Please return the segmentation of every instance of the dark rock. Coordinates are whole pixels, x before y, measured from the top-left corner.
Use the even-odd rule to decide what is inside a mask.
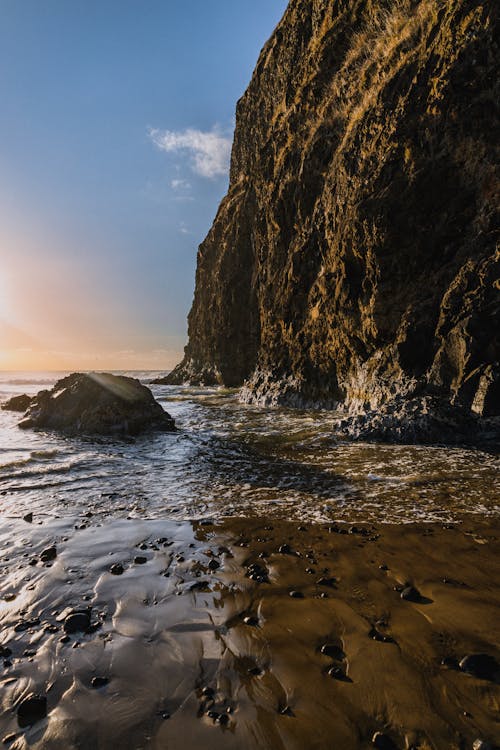
[[[494,746],[491,743],[481,739],[477,739],[473,742],[472,749],[473,750],[494,750]]]
[[[344,671],[341,667],[337,665],[332,665],[328,670],[328,675],[333,678],[341,681],[345,680],[346,676]]]
[[[397,746],[395,744],[389,736],[383,733],[379,732],[375,732],[372,738],[372,745],[379,750],[397,750]]]
[[[286,544],[282,544],[278,549],[278,552],[282,554],[293,555],[295,554],[293,550],[290,545],[285,543]]]
[[[94,676],[91,681],[91,685],[92,687],[97,689],[106,686],[109,682],[109,678],[102,676]]]
[[[19,412],[25,412],[29,407],[31,403],[32,399],[28,395],[24,394],[22,395],[14,396],[7,401],[3,403],[1,407],[3,410],[7,410]]]
[[[134,559],[134,563],[139,565],[146,564],[147,562],[147,558],[143,556],[136,556]]]
[[[47,713],[47,700],[45,696],[32,693],[20,702],[17,708],[17,719],[20,727],[27,727],[46,717]]]
[[[155,400],[150,390],[144,386],[136,379],[104,373],[85,374],[75,373],[58,381],[51,391],[40,391],[33,400],[25,418],[18,424],[22,428],[48,428],[71,434],[79,433],[117,435],[135,435],[145,430],[155,430],[170,431],[175,429],[174,421]]]
[[[334,577],[322,577],[315,582],[319,586],[331,587],[334,588],[338,580]]]
[[[28,620],[21,620],[17,622],[14,628],[15,632],[23,632],[30,629],[35,627],[40,624],[40,618],[32,618]]]
[[[228,724],[230,720],[228,715],[226,714],[228,713],[223,713],[219,715],[217,720],[219,724],[223,725],[224,726]]]
[[[110,573],[114,575],[119,575],[123,574],[124,570],[123,565],[119,563],[116,563],[112,565],[110,569]]]
[[[55,546],[51,546],[43,550],[40,555],[40,560],[43,562],[48,562],[54,560],[57,556],[57,550]]]
[[[11,733],[9,734],[4,736],[3,740],[2,741],[4,745],[6,745],[10,744],[16,739],[17,735],[15,733]]]
[[[321,654],[322,654],[331,658],[339,661],[343,660],[345,655],[343,651],[340,647],[335,644],[330,643],[326,643],[321,646],[320,650]]]
[[[220,567],[220,563],[216,560],[215,559],[211,559],[208,564],[208,568],[212,571],[214,571],[218,569]]]
[[[28,523],[32,523],[33,519],[33,514],[34,513],[30,512],[23,516],[23,520]]]
[[[494,657],[484,653],[466,655],[459,663],[459,668],[466,673],[481,679],[494,680],[500,675],[500,666]]]
[[[447,668],[448,669],[458,669],[459,665],[458,666],[458,661],[455,657],[447,656],[448,657],[444,657],[441,661],[441,665]]]
[[[407,586],[401,591],[400,598],[407,601],[415,602],[419,602],[421,599],[421,595],[419,591],[415,587],[411,586]]]
[[[88,611],[75,611],[67,616],[64,621],[64,631],[68,634],[72,634],[78,632],[85,632],[89,629],[91,621],[90,612]]]
[[[293,590],[289,592],[289,596],[293,598],[304,598],[304,596],[303,592],[297,590]]]
[[[279,709],[280,714],[285,716],[292,717],[294,716],[294,712],[290,706],[287,705]]]
[[[243,621],[246,625],[250,626],[255,627],[259,625],[259,619],[255,616],[244,616]]]

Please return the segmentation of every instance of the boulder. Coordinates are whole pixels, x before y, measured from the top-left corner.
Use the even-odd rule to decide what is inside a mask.
[[[57,382],[51,391],[42,390],[33,398],[26,414],[19,424],[21,429],[36,428],[54,429],[68,434],[135,435],[146,430],[171,431],[175,429],[175,422],[154,398],[150,390],[134,378],[103,373],[73,373]]]
[[[21,412],[25,412],[29,407],[33,398],[25,394],[14,396],[1,405],[2,410],[7,410]]]

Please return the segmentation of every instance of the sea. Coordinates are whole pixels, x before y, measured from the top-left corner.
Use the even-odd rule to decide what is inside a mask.
[[[103,437],[69,437],[50,431],[19,430],[20,413],[0,410],[0,516],[15,519],[32,512],[42,520],[92,513],[94,521],[125,518],[152,519],[218,519],[226,516],[279,518],[312,522],[452,522],[470,515],[497,516],[500,511],[498,454],[468,447],[408,446],[346,442],[335,438],[336,413],[329,411],[307,411],[248,405],[238,401],[238,391],[216,387],[166,386],[151,383],[161,372],[118,372],[137,378],[151,389],[155,397],[176,421],[176,433],[149,433],[129,440]],[[22,392],[31,395],[50,387],[67,372],[0,372],[0,403]]]

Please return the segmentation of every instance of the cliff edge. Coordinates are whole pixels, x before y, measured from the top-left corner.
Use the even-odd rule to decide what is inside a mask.
[[[498,142],[498,21],[496,3],[465,0],[292,0],[261,54],[248,89],[238,103],[229,186],[208,236],[199,248],[194,301],[189,317],[189,339],[183,360],[167,378],[167,382],[243,384],[242,398],[259,402],[342,407],[351,414],[371,414],[424,399],[453,406],[469,418],[500,416],[500,281],[500,256],[497,245],[499,189],[496,149]]]

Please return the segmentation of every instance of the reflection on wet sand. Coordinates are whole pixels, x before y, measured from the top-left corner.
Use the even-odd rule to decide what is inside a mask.
[[[477,737],[493,742],[498,736],[500,618],[497,611],[500,564],[495,553],[499,523],[467,519],[457,525],[304,526],[272,519],[232,519],[216,522],[114,520],[101,527],[92,516],[30,524],[16,520],[6,521],[1,530],[2,568],[0,649],[3,661],[0,728],[10,748],[63,749],[118,748],[199,748],[292,750],[369,747],[376,731],[396,748],[469,748]],[[21,728],[18,713],[31,693],[47,699],[46,711]],[[462,657],[475,654],[487,654],[482,673],[477,667],[459,668]]]

